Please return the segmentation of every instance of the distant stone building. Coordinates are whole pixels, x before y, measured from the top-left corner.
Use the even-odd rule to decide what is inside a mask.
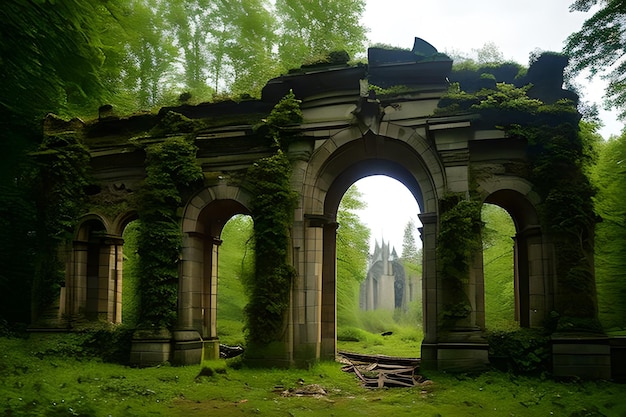
[[[374,252],[371,256],[366,279],[361,283],[360,294],[360,309],[365,310],[374,310],[378,309],[391,310],[400,308],[405,309],[411,301],[418,300],[421,294],[419,277],[408,276],[402,263],[394,248],[384,242],[380,246],[377,241]]]

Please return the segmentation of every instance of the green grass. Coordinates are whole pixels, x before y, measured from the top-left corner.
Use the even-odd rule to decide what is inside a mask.
[[[411,388],[374,390],[362,388],[353,374],[342,372],[339,364],[332,362],[319,363],[307,370],[249,369],[218,361],[196,366],[178,367],[167,366],[139,369],[103,362],[89,355],[76,344],[82,339],[74,334],[59,335],[32,335],[28,340],[0,338],[0,415],[13,416],[193,416],[335,416],[415,416],[626,416],[626,386],[607,382],[556,382],[549,379],[522,377],[494,371],[476,375],[456,375],[434,372],[426,373],[433,383]],[[320,384],[329,394],[320,398],[284,397],[282,392],[301,384]]]

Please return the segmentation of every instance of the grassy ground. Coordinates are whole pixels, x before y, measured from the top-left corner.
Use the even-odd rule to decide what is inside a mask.
[[[626,386],[607,382],[557,382],[543,378],[522,377],[494,371],[472,376],[430,372],[425,375],[432,381],[414,388],[373,390],[362,388],[353,374],[341,372],[341,365],[333,362],[318,364],[307,370],[260,370],[234,366],[238,363],[215,362],[196,366],[178,367],[166,366],[138,369],[103,362],[92,357],[75,342],[80,340],[72,335],[32,335],[28,340],[0,338],[0,416],[140,416],[159,415],[192,417],[209,415],[224,416],[264,415],[271,416],[399,416],[405,415],[442,416],[626,416]],[[318,383],[328,394],[318,397],[293,397],[283,395],[283,391]]]

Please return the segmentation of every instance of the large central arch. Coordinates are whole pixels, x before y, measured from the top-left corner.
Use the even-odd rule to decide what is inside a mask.
[[[441,164],[430,144],[417,128],[391,129],[386,130],[398,133],[395,137],[385,136],[368,131],[363,135],[359,129],[345,130],[330,138],[315,150],[308,165],[304,181],[303,208],[303,232],[304,248],[320,248],[315,252],[307,251],[306,265],[300,265],[302,278],[298,284],[308,295],[314,290],[315,297],[309,296],[304,299],[310,314],[318,309],[319,320],[313,329],[309,320],[304,320],[303,326],[296,326],[294,338],[314,349],[324,359],[335,358],[336,351],[336,214],[342,197],[348,188],[359,179],[372,175],[387,175],[403,183],[412,193],[419,205],[422,219],[436,219],[438,197],[446,186]],[[426,221],[422,233],[424,244],[424,288],[435,285],[435,258],[434,254],[436,230],[435,223]],[[426,340],[436,341],[436,297],[427,297],[424,304]],[[311,302],[317,303],[317,309],[312,309]],[[303,308],[296,304],[296,311]]]

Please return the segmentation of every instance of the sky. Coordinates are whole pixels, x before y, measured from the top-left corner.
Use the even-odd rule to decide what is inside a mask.
[[[569,12],[569,7],[573,0],[383,0],[367,0],[363,23],[369,29],[368,38],[371,44],[380,43],[412,49],[414,37],[421,37],[440,51],[467,55],[489,43],[495,44],[506,58],[527,66],[530,53],[534,51],[562,51],[567,36],[580,29],[583,23],[593,13]],[[366,210],[359,212],[360,219],[371,229],[371,245],[382,240],[391,243],[401,255],[404,227],[412,219],[420,226],[418,217],[419,209],[415,199],[401,183],[387,177],[374,176],[358,181],[357,186],[368,206]],[[601,109],[604,83],[599,80],[590,81],[581,76],[576,81],[582,88],[583,100],[598,104],[601,118],[605,126],[599,131],[606,139],[611,135],[618,135],[625,125],[617,120],[616,112]],[[417,231],[414,236],[417,244],[421,244]]]

